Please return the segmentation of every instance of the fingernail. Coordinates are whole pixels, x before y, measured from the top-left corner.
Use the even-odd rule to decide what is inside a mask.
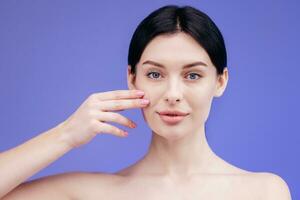
[[[149,100],[147,99],[141,99],[141,104],[144,104],[145,105],[149,103]]]
[[[123,130],[123,135],[126,136],[128,136],[128,132],[124,131]]]
[[[135,93],[139,96],[141,96],[145,94],[143,91],[138,91]]]

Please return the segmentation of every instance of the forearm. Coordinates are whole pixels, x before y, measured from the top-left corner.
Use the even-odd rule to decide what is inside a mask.
[[[19,185],[38,172],[69,151],[71,148],[65,141],[61,133],[62,129],[60,125],[59,125],[37,136],[14,148],[8,150],[4,152],[0,153],[0,198],[1,198],[12,190]]]

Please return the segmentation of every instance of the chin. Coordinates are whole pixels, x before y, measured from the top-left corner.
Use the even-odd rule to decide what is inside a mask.
[[[186,129],[183,128],[185,127],[173,126],[169,126],[164,124],[164,122],[156,121],[158,120],[151,121],[147,120],[149,121],[148,125],[149,125],[152,131],[152,134],[155,134],[167,140],[174,141],[183,138],[187,135]]]
[[[170,134],[166,133],[168,134],[163,134],[165,135],[161,134],[162,138],[163,137],[167,140],[171,141],[175,141],[183,138],[185,136],[181,134],[168,133]]]

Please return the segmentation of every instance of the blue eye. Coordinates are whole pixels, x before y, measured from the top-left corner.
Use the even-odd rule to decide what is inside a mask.
[[[190,74],[195,75],[197,75],[200,79],[201,76],[199,74],[195,73],[191,73],[188,75],[192,75]],[[197,79],[193,79],[191,80],[195,80]]]
[[[147,77],[151,76],[149,75],[154,75],[154,78],[150,78],[153,79],[157,79],[160,74],[161,73],[153,71],[146,74]],[[195,75],[199,77],[200,79],[201,77],[202,76],[196,73],[190,73],[189,75]],[[190,80],[198,80],[194,78],[193,78]],[[191,76],[193,77],[195,76]]]
[[[152,74],[156,74],[156,75],[160,73],[158,72],[149,72],[148,74],[147,72],[147,77],[150,77],[148,76]],[[156,79],[155,77],[154,79]]]

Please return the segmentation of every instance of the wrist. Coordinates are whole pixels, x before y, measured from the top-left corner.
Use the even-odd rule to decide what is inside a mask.
[[[70,150],[74,148],[71,142],[70,143],[70,138],[69,133],[68,135],[64,126],[64,124],[63,122],[61,123],[49,131],[51,132],[50,134],[54,136],[55,136],[55,138],[58,144],[59,144],[63,145],[66,150]]]

